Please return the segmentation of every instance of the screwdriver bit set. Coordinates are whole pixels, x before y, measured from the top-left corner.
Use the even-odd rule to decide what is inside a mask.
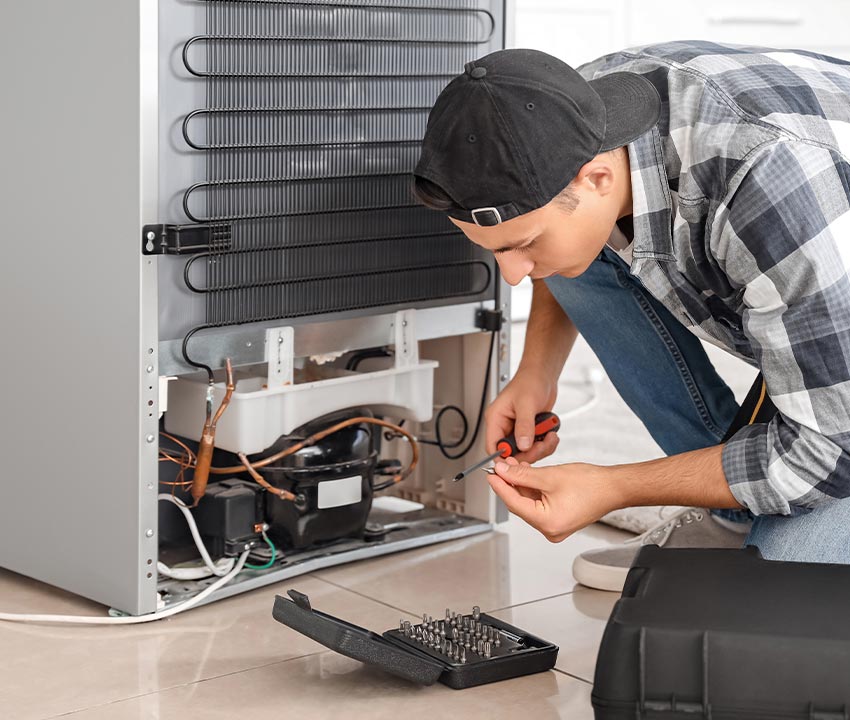
[[[276,620],[347,656],[382,668],[389,672],[421,684],[431,685],[438,680],[452,688],[459,689],[548,670],[554,666],[558,651],[556,646],[480,611],[477,606],[465,614],[446,609],[444,617],[436,618],[424,613],[421,622],[415,623],[401,618],[398,627],[379,635],[313,609],[307,596],[290,589],[288,598],[277,596],[273,613]]]

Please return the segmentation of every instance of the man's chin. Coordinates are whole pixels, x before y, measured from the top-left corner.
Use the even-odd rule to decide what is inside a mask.
[[[552,275],[558,275],[567,278],[576,278],[585,273],[589,268],[591,263],[587,263],[589,264],[579,267],[571,267],[557,271]]]
[[[529,276],[533,281],[542,280],[558,276],[569,278],[576,278],[585,272],[589,266],[585,267],[575,268],[576,267],[553,271],[547,274],[535,275]]]

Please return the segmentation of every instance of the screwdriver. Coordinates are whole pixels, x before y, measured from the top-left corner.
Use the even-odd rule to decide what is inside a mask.
[[[497,441],[497,451],[470,467],[455,476],[453,481],[457,482],[470,473],[497,458],[508,458],[520,452],[516,442],[515,434],[513,433]],[[535,433],[534,440],[538,442],[543,440],[549,432],[557,432],[560,428],[560,421],[557,415],[551,412],[543,412],[535,415]]]

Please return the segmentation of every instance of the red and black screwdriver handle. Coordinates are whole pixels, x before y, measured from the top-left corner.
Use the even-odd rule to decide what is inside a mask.
[[[537,442],[542,441],[549,432],[557,432],[560,428],[560,420],[557,415],[551,412],[538,413],[535,417],[535,431],[534,440]],[[515,434],[512,434],[499,440],[496,446],[497,451],[502,458],[508,458],[521,452],[517,446]]]

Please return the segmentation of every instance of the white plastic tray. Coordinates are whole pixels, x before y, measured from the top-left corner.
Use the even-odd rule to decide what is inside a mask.
[[[330,368],[316,368],[314,372],[340,376],[270,389],[266,388],[267,377],[236,374],[236,387],[229,406],[218,423],[215,446],[233,452],[258,453],[272,445],[279,437],[316,418],[335,411],[353,407],[369,407],[378,415],[421,421],[429,420],[433,413],[433,375],[438,362],[423,360],[416,364],[365,373],[353,373]],[[168,410],[165,414],[165,427],[168,432],[198,441],[204,423],[207,382],[179,377],[168,385]],[[214,409],[219,406],[225,391],[224,382],[215,384]]]

